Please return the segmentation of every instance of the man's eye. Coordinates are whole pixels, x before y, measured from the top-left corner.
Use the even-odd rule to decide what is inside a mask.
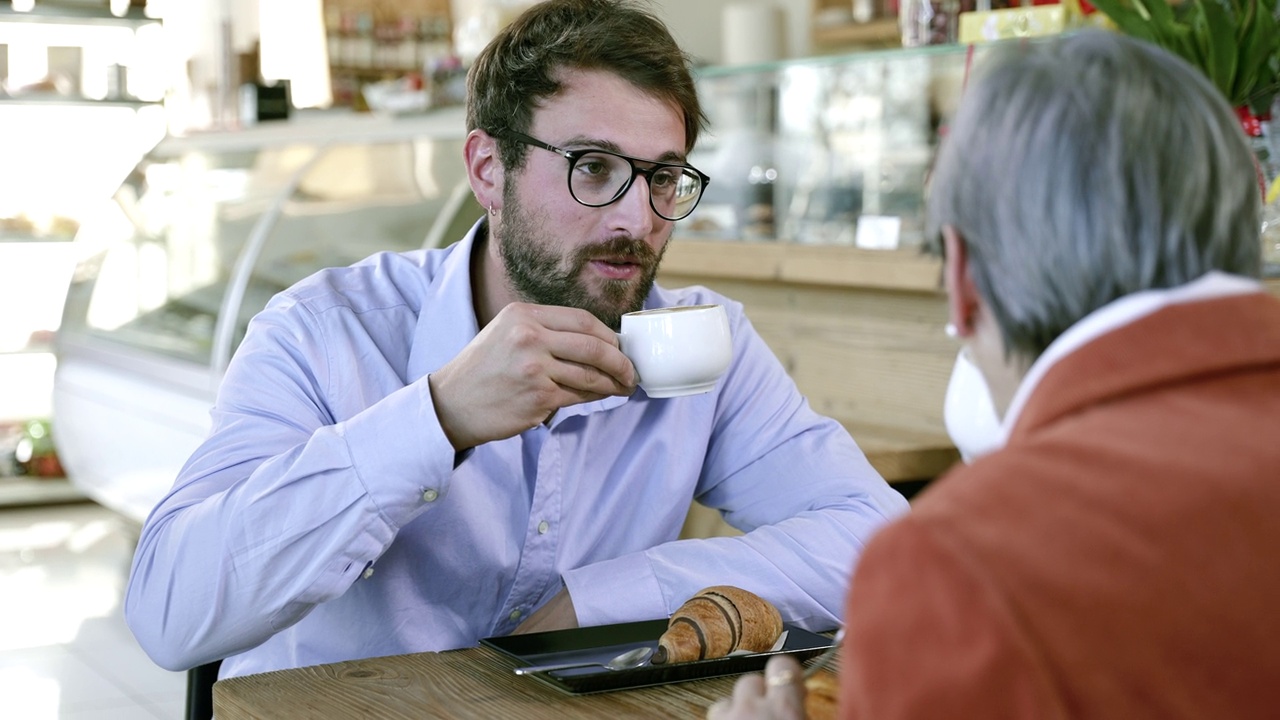
[[[610,173],[610,165],[604,158],[589,156],[585,156],[577,162],[576,169],[584,174],[594,176],[602,176]]]
[[[654,173],[652,177],[651,185],[663,188],[675,186],[679,178],[679,173],[672,169],[663,169]]]

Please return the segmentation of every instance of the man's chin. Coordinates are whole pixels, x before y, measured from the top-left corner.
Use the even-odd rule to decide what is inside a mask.
[[[617,298],[594,296],[586,309],[615,331],[619,329],[621,316],[627,313],[637,311],[643,308],[644,296],[634,297],[624,300]]]

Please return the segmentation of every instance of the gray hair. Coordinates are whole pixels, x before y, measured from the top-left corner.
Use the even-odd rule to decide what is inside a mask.
[[[1001,329],[1006,353],[1036,359],[1058,335],[1093,311],[1132,292],[1181,285],[1213,270],[1257,277],[1261,263],[1261,200],[1252,153],[1233,110],[1199,70],[1157,47],[1113,32],[1088,31],[1042,43],[1022,43],[993,49],[967,87],[948,136],[942,142],[932,180],[928,214],[928,236],[937,237],[943,225],[952,225],[965,242],[975,283]]]

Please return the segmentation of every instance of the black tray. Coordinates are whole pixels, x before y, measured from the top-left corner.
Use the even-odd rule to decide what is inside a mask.
[[[784,623],[787,638],[781,650],[680,663],[644,666],[630,670],[610,671],[598,666],[537,673],[529,676],[573,695],[665,684],[762,670],[769,657],[776,655],[790,655],[802,661],[820,654],[833,643],[831,639]],[[519,666],[592,661],[604,662],[629,649],[642,646],[657,647],[657,640],[667,628],[668,620],[662,619],[530,634],[483,638],[480,643],[517,660]]]

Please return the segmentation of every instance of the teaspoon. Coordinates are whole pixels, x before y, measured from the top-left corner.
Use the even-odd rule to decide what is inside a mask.
[[[612,671],[632,669],[646,664],[655,650],[651,647],[638,647],[623,653],[604,663],[593,661],[518,667],[514,669],[515,674],[522,675],[581,667],[600,666]]]

